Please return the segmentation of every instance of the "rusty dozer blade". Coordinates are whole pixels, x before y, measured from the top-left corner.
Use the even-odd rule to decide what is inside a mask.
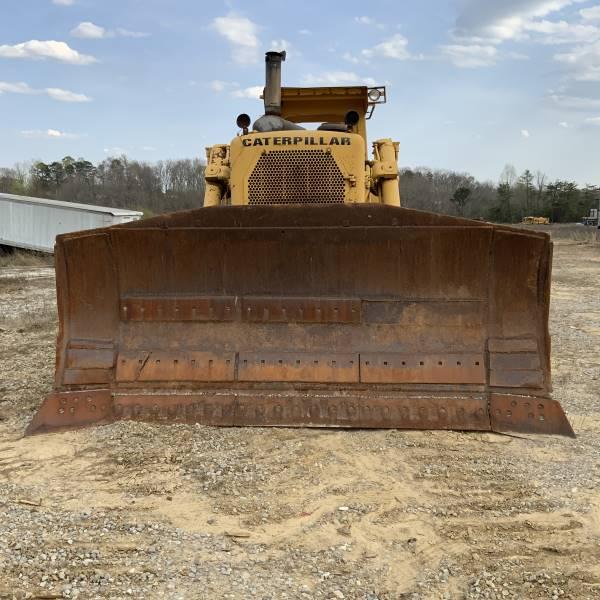
[[[547,328],[552,245],[546,234],[383,205],[343,205],[339,206],[217,207],[172,214],[104,229],[58,236],[55,254],[60,325],[57,350],[55,391],[47,397],[26,432],[36,433],[129,419],[163,422],[193,422],[218,425],[264,425],[478,430],[575,435],[558,402],[550,399],[550,342]]]

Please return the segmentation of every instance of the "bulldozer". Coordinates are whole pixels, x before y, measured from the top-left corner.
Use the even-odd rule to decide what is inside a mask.
[[[540,216],[527,216],[522,218],[522,224],[537,225],[547,225],[550,223],[549,218]]]
[[[400,207],[398,143],[389,139],[376,139],[369,157],[366,126],[376,107],[386,101],[386,88],[361,86],[302,88],[280,86],[284,52],[267,52],[264,112],[253,124],[246,113],[237,118],[238,133],[229,144],[217,144],[207,150],[204,206],[102,229],[59,235],[55,247],[59,324],[54,391],[47,396],[26,431],[30,434],[108,423],[121,419],[168,423],[196,423],[219,426],[270,426],[491,431],[575,435],[559,403],[551,398],[549,308],[552,244],[548,234]]]

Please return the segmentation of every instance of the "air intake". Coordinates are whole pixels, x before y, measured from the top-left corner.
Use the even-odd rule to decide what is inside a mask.
[[[344,177],[332,155],[324,150],[288,150],[284,151],[269,151],[261,155],[249,179],[249,205],[296,204],[343,204],[345,193]]]

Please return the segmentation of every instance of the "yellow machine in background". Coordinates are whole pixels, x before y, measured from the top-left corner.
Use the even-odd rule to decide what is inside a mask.
[[[266,57],[267,75],[264,95],[266,114],[255,122],[253,130],[248,132],[250,117],[242,113],[237,121],[244,134],[234,138],[230,145],[219,144],[207,149],[206,188],[204,206],[236,205],[379,203],[400,207],[398,160],[399,143],[386,138],[373,142],[373,159],[368,158],[366,123],[376,105],[385,101],[385,87],[281,88],[281,63],[285,58],[285,53],[269,52]],[[306,130],[298,123],[321,123],[316,130]]]
[[[527,216],[529,217],[524,217],[522,221],[523,224],[543,224],[541,225],[549,224],[549,220],[547,217],[543,217]]]

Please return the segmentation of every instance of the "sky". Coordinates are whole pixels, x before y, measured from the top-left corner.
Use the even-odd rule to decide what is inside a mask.
[[[551,179],[567,179],[583,184],[600,184],[600,2],[596,0],[343,0],[229,0],[225,2],[197,0],[0,0],[0,168],[31,159],[53,161],[69,155],[94,161],[120,154],[147,161],[171,158],[205,157],[205,146],[230,141],[237,133],[236,116],[243,111],[256,118],[262,114],[262,102],[258,99],[264,80],[264,51],[286,49],[282,78],[287,86],[348,85],[387,85],[388,103],[378,107],[369,123],[369,138],[390,137],[401,142],[400,166],[423,166],[467,172],[482,180],[497,181],[505,163],[513,164],[518,172],[541,170]]]

